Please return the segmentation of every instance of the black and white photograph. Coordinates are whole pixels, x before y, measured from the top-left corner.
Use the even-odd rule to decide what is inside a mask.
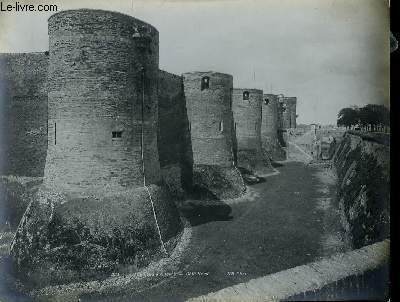
[[[397,52],[399,33],[390,31],[390,0],[74,0],[0,0],[0,302],[176,302],[361,301],[391,301],[390,261],[390,174],[390,55]]]

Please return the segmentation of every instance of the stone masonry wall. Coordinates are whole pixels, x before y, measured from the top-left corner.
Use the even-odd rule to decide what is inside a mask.
[[[182,194],[182,189],[191,188],[192,170],[191,150],[190,139],[189,126],[184,96],[182,77],[160,70],[159,74],[158,91],[158,116],[159,122],[158,147],[161,170],[164,181],[167,184],[171,191],[178,195]]]
[[[235,128],[237,143],[238,165],[240,167],[245,168],[251,171],[256,170],[260,170],[265,163],[266,159],[262,152],[261,133],[262,110],[263,94],[262,90],[254,89],[233,89],[233,103],[232,107],[234,118]],[[243,95],[245,92],[249,92],[249,99],[245,101]]]
[[[285,138],[286,135],[284,125],[284,113],[285,109],[284,108],[283,98],[278,96],[278,138],[280,145],[284,148],[287,146]]]
[[[262,115],[261,136],[263,149],[268,155],[271,159],[276,160],[283,160],[285,157],[284,151],[281,147],[279,143],[278,134],[278,115],[279,105],[277,96],[272,94],[264,94],[264,100],[262,104]]]
[[[231,91],[233,83],[233,79],[231,75],[214,72],[194,72],[192,73],[185,73],[183,76],[185,97],[191,135],[191,141],[193,152],[193,161],[195,165],[214,165],[226,167],[233,166],[232,116],[231,105]],[[209,77],[209,88],[201,90],[201,82],[203,77]]]
[[[48,56],[44,53],[0,54],[0,171],[0,175],[7,175],[37,177],[42,177],[45,163],[47,146],[47,94],[46,87],[48,63]]]
[[[283,97],[282,99],[284,104],[286,105],[286,109],[283,113],[283,128],[287,129],[290,128],[296,128],[296,108],[297,98],[295,97]]]
[[[45,173],[45,183],[56,190],[77,192],[81,191],[105,194],[112,188],[123,188],[143,185],[142,157],[142,117],[143,119],[143,149],[146,183],[157,183],[160,179],[160,171],[157,146],[158,60],[158,31],[150,25],[129,16],[113,12],[94,10],[72,10],[58,13],[49,18],[49,46],[50,52],[48,105],[49,109],[49,139]],[[113,137],[112,132],[121,132],[121,137]]]
[[[351,238],[354,248],[358,248],[390,237],[390,137],[381,133],[375,135],[367,133],[347,132],[337,148],[332,161],[338,177],[338,182],[337,199],[339,203],[342,219],[342,223]]]

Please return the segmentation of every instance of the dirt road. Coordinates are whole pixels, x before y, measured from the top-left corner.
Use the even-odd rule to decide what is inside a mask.
[[[231,202],[223,206],[225,214],[228,206],[232,209],[230,215],[221,216],[215,215],[217,208],[192,213],[188,216],[192,224],[192,236],[189,246],[183,255],[180,263],[174,270],[175,276],[139,293],[126,292],[118,297],[95,297],[95,300],[118,301],[180,301],[218,290],[231,285],[307,263],[331,254],[349,249],[340,227],[339,216],[335,206],[335,182],[324,168],[308,166],[295,162],[287,162],[278,167],[280,174],[266,178],[264,182],[251,187],[252,198],[244,199],[240,202]],[[93,297],[81,297],[83,301],[92,301]]]

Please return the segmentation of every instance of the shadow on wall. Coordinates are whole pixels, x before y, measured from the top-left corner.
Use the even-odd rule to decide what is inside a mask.
[[[190,191],[192,186],[193,164],[193,155],[191,143],[190,131],[185,98],[183,90],[183,84],[182,77],[177,75],[160,70],[159,72],[158,87],[158,150],[163,180],[176,199],[184,199],[187,191]]]
[[[283,147],[287,147],[286,142],[284,138],[284,134],[285,130],[278,130],[278,138],[279,144]]]
[[[182,101],[183,99],[182,110],[183,123],[182,125],[183,131],[181,139],[182,143],[180,146],[180,159],[181,177],[182,187],[185,191],[190,192],[193,190],[193,153],[191,141],[191,135],[188,116],[187,111],[186,102],[186,98],[184,92],[183,81],[182,79],[181,85]]]

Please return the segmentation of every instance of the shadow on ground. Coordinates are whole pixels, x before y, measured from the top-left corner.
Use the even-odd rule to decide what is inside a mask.
[[[255,174],[251,171],[247,169],[242,167],[238,167],[238,171],[239,170],[246,185],[252,185],[262,183],[266,181],[266,178],[259,176]]]
[[[219,199],[210,191],[203,187],[197,186],[193,188],[193,192],[190,195],[188,200],[178,207],[181,213],[189,222],[191,226],[194,226],[214,221],[226,221],[231,220],[234,218],[230,215],[232,211],[231,207]]]
[[[284,164],[273,161],[271,161],[272,168],[273,166],[275,168],[284,166]]]

